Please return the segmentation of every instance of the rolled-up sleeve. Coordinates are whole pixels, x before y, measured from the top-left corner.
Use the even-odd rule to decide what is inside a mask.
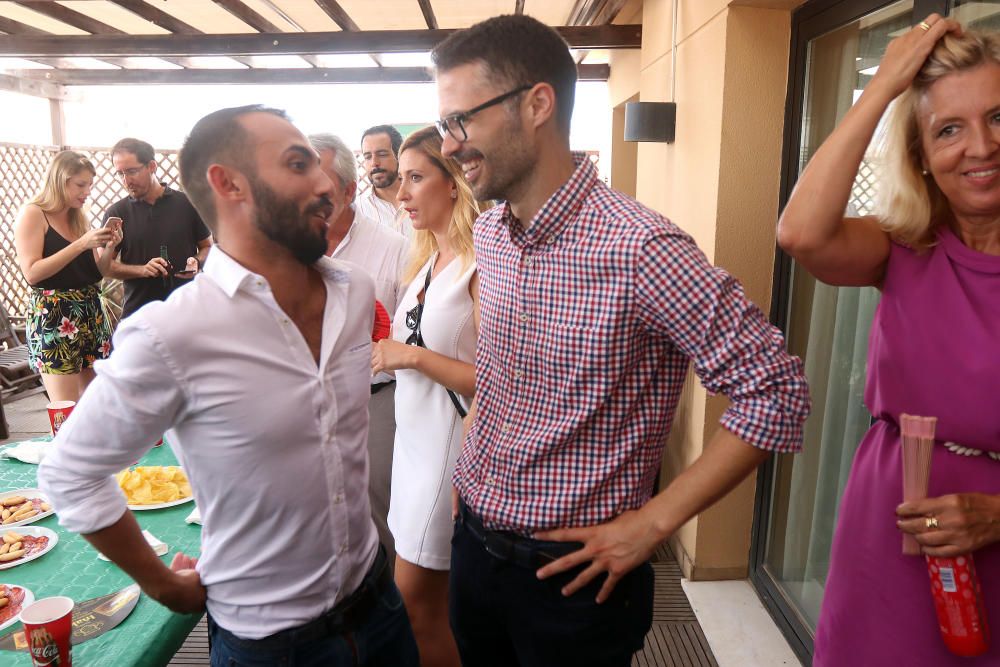
[[[721,418],[721,425],[751,445],[770,451],[793,452],[801,450],[804,422],[810,411],[808,387],[801,360],[787,353],[781,332],[769,323],[761,310],[747,299],[740,283],[723,269],[713,267],[689,237],[678,233],[661,235],[649,241],[639,263],[637,297],[642,318],[650,328],[667,336],[693,363],[695,372],[708,392],[725,394],[732,402]]]
[[[61,525],[72,532],[87,534],[106,528],[119,520],[126,510],[126,501],[112,475],[137,461],[178,418],[186,402],[182,384],[170,362],[169,356],[139,312],[124,321],[114,335],[114,352],[108,360],[98,362],[95,367],[97,377],[90,385],[60,430],[38,471],[39,486],[51,500]]]

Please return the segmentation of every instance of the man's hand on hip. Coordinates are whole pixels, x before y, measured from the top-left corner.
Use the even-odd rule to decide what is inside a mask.
[[[194,568],[198,561],[182,553],[176,553],[170,567],[172,574],[161,587],[145,591],[156,601],[177,613],[195,613],[204,611],[207,595],[206,587],[201,583],[199,574]]]
[[[589,562],[589,566],[561,590],[564,596],[570,596],[603,572],[607,572],[607,577],[595,600],[600,604],[608,599],[618,582],[629,572],[649,559],[661,541],[652,520],[646,517],[648,512],[641,509],[626,512],[607,523],[588,527],[552,530],[536,533],[534,537],[540,540],[555,541],[582,542],[584,547],[557,560],[536,571],[538,578],[544,579]]]

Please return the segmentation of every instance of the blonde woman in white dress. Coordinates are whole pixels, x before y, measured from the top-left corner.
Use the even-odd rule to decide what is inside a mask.
[[[409,285],[396,310],[391,338],[379,342],[373,349],[372,370],[396,372],[396,430],[388,524],[396,543],[395,579],[405,601],[424,667],[456,667],[461,664],[448,622],[448,572],[450,564],[451,512],[451,478],[462,443],[462,419],[475,391],[475,351],[478,328],[478,285],[471,230],[479,208],[457,164],[441,156],[442,139],[433,126],[412,134],[401,146],[399,160],[401,183],[398,199],[409,214],[414,232],[413,253],[402,282]]]

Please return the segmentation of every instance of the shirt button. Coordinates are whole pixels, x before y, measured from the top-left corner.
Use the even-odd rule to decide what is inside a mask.
[[[484,484],[488,486],[494,486],[496,482],[495,483],[495,479],[491,476],[488,476],[484,478]]]
[[[524,265],[527,267],[531,267],[533,263],[533,259],[530,257],[528,257],[524,259]]]
[[[345,544],[342,544],[339,550],[339,553],[342,554],[346,553],[348,550],[348,546],[345,542]]]
[[[519,317],[520,321],[523,322],[527,322],[529,319],[529,315],[526,313],[521,313]]]
[[[556,238],[554,235],[548,235],[546,239],[546,243],[551,244],[555,242]]]
[[[520,379],[523,375],[523,372],[519,369],[515,369],[513,373],[513,377],[516,379]]]
[[[339,504],[343,502],[345,497],[341,494],[337,494],[334,498],[334,504]]]
[[[264,285],[264,281],[262,280],[257,280],[256,283],[259,286],[263,287]]]
[[[507,433],[511,431],[512,425],[508,422],[502,423],[501,430],[503,433]]]

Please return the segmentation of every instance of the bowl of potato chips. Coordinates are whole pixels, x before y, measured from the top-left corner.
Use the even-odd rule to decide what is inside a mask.
[[[129,510],[146,510],[166,508],[192,501],[193,499],[191,488],[183,469],[178,466],[138,466],[118,472],[115,478],[126,497]]]

